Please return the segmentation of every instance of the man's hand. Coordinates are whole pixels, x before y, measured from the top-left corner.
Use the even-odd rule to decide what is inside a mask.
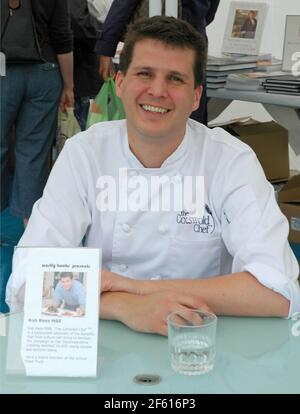
[[[9,8],[10,8],[14,10],[19,8],[21,4],[20,5],[21,1],[22,0],[9,0]]]
[[[68,106],[69,107],[74,107],[74,95],[73,88],[69,88],[65,86],[62,92],[62,93],[60,101],[60,108],[62,112],[65,112]]]
[[[137,294],[143,294],[140,284],[141,281],[132,279],[127,277],[116,274],[105,269],[102,269],[101,274],[101,293],[106,292],[125,292]]]
[[[101,290],[102,294],[100,304],[100,317],[103,319],[119,320],[134,330],[143,332],[156,333],[163,335],[167,335],[167,316],[171,313],[177,311],[184,311],[194,309],[199,309],[212,312],[200,296],[192,294],[188,294],[181,290],[174,288],[166,283],[163,287],[154,280],[136,280],[102,269],[101,276]]]
[[[57,56],[61,74],[63,79],[64,86],[61,97],[60,102],[60,108],[64,113],[67,107],[74,107],[74,94],[73,89],[74,85],[73,74],[73,52],[62,54],[58,54]]]
[[[125,292],[134,294],[139,295],[146,295],[167,290],[172,290],[182,292],[183,290],[181,287],[177,289],[176,282],[174,285],[171,280],[145,280],[133,279],[122,275],[122,276],[102,268],[101,279],[101,292]]]
[[[114,77],[115,73],[114,67],[113,65],[112,58],[107,56],[100,56],[99,61],[99,73],[103,80],[106,81],[111,77]]]
[[[132,329],[140,332],[155,333],[163,335],[167,335],[167,318],[169,314],[175,311],[184,311],[192,309],[199,309],[211,311],[201,298],[193,295],[188,295],[172,291],[165,291],[163,292],[157,292],[147,295],[138,295],[118,292],[104,293],[101,297],[100,317],[103,319],[109,319],[118,320],[122,322]]]

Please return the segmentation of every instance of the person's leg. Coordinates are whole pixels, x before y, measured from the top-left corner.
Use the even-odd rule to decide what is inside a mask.
[[[87,96],[85,97],[77,97],[75,100],[74,114],[75,114],[77,120],[82,131],[85,131],[90,105],[90,99],[92,99],[92,97]]]
[[[41,196],[48,177],[49,169],[49,152],[54,141],[57,124],[57,113],[62,87],[62,81],[58,66],[59,65],[47,63],[28,66],[26,94],[16,122],[16,136],[15,155],[16,159],[15,178],[13,185],[13,193],[11,205],[11,209],[13,213],[26,219],[30,216],[33,205]]]
[[[24,85],[20,65],[8,65],[6,68],[6,75],[0,77],[0,83],[1,103],[0,107],[1,141],[1,220],[0,227],[1,231],[0,262],[0,312],[5,313],[9,311],[5,301],[5,295],[7,282],[12,270],[12,257],[14,249],[22,232],[22,226],[16,219],[9,214],[8,207],[9,201],[10,173],[8,168],[9,164],[9,154],[8,149],[12,136],[11,132],[20,107],[24,91]]]
[[[9,198],[9,186],[8,153],[9,141],[11,134],[12,127],[16,119],[22,100],[24,92],[24,85],[22,71],[19,65],[9,65],[6,69],[6,76],[1,76],[0,79],[1,105],[0,124],[1,122],[1,212],[8,206]]]

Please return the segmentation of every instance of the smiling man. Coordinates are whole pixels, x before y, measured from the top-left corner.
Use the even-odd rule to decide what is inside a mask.
[[[68,141],[54,166],[42,197],[35,205],[27,228],[19,244],[23,246],[86,246],[102,248],[102,292],[100,318],[120,320],[134,330],[167,334],[166,317],[170,312],[186,309],[209,308],[217,314],[255,316],[291,316],[300,310],[300,290],[297,281],[299,267],[287,241],[288,224],[277,205],[272,186],[268,183],[253,151],[246,145],[219,128],[211,130],[188,117],[199,104],[207,52],[205,40],[188,23],[169,17],[154,17],[135,23],[128,32],[120,62],[120,70],[116,78],[117,93],[123,101],[127,120],[97,124]],[[187,177],[204,177],[205,189],[203,198],[204,212],[200,215],[187,205],[178,212],[171,204],[169,209],[152,210],[138,200],[142,184],[156,178],[171,182],[182,181]],[[98,195],[103,189],[103,176],[116,188],[121,188],[117,197],[129,208],[111,209],[113,204]],[[18,293],[26,281],[12,273],[7,292],[7,301],[12,309],[18,304]],[[130,181],[127,187],[119,187],[119,171],[125,169]],[[158,196],[156,192],[149,191],[149,201]],[[198,189],[190,187],[192,193]]]
[[[175,47],[171,44],[163,43],[159,40],[148,38],[136,39],[133,31],[132,40],[129,32],[124,54],[127,58],[121,60],[120,69],[116,77],[117,92],[123,101],[126,113],[128,138],[130,147],[145,167],[159,168],[163,162],[181,143],[185,134],[187,120],[192,111],[198,108],[201,96],[202,88],[199,81],[195,79],[194,70],[201,70],[199,66],[195,67],[195,55],[199,56],[204,63],[206,59],[205,46],[201,43],[197,45],[197,50],[190,49],[185,45],[186,39],[180,39],[177,34],[177,43],[182,43],[182,47]],[[144,146],[153,149],[153,159],[149,157],[148,152]],[[135,44],[133,53],[132,43]],[[172,39],[175,41],[175,34]],[[159,154],[157,149],[159,144]]]

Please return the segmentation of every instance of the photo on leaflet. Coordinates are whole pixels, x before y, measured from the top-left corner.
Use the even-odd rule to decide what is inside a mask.
[[[81,317],[85,316],[86,304],[87,273],[77,272],[44,272],[43,280],[42,303],[42,314],[59,317]]]

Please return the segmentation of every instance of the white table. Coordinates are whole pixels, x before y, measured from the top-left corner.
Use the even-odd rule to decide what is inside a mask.
[[[297,157],[300,153],[300,96],[273,94],[267,93],[263,91],[241,91],[222,88],[218,89],[207,89],[207,96],[210,98],[208,102],[208,115],[209,121],[213,120],[223,112],[233,100],[261,103],[267,111],[276,122],[288,130],[289,134],[289,142]]]
[[[219,317],[217,328],[217,352],[214,370],[205,375],[193,377],[175,373],[170,367],[167,338],[157,335],[134,332],[120,322],[100,321],[99,348],[98,360],[99,365],[97,378],[50,378],[26,377],[24,373],[18,375],[7,372],[7,366],[14,367],[20,359],[20,350],[23,314],[5,316],[5,327],[0,335],[0,394],[102,394],[122,394],[126,393],[139,394],[215,394],[242,394],[246,393],[259,394],[300,394],[300,320],[289,320],[277,318],[259,318]],[[153,385],[136,384],[133,379],[139,374],[158,375],[161,379],[160,383]]]

